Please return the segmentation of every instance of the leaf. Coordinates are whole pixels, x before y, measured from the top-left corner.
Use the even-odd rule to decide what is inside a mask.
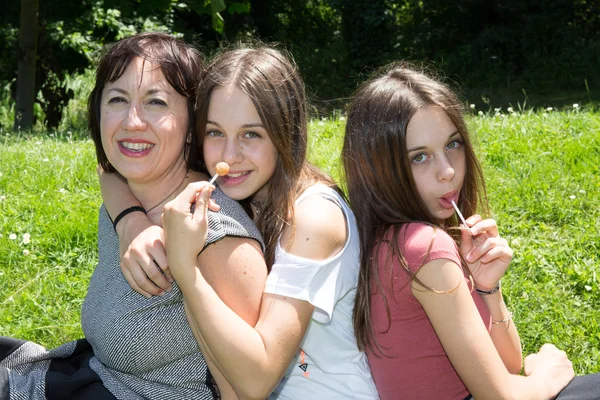
[[[225,5],[224,0],[211,0],[211,8],[213,16],[213,20],[216,13],[217,15],[222,11],[226,9]],[[222,19],[219,14],[219,19],[220,17],[222,21]],[[214,26],[214,21],[213,23],[213,28]]]
[[[224,28],[224,21],[222,17],[219,13],[214,13],[212,16],[212,26],[215,31],[219,33],[222,33]]]
[[[244,2],[242,3],[238,2],[234,2],[229,4],[227,10],[229,14],[233,14],[235,13],[242,14],[246,14],[250,12],[250,8],[251,6],[249,2]]]

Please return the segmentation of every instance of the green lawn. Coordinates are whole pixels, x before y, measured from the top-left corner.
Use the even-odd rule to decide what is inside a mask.
[[[568,111],[510,113],[505,111],[469,117],[469,123],[478,139],[477,147],[486,173],[489,199],[501,232],[510,242],[515,251],[514,261],[503,282],[503,290],[521,335],[525,353],[535,352],[544,342],[551,342],[568,352],[578,373],[597,372],[600,355],[600,289],[597,271],[600,265],[600,114],[573,108]],[[96,258],[96,221],[100,197],[95,172],[95,157],[92,142],[86,138],[52,137],[45,135],[14,135],[0,132],[0,296],[0,335],[24,338],[52,347],[82,335],[79,323],[79,311]],[[310,159],[335,177],[339,177],[339,153],[344,124],[343,118],[311,121]]]

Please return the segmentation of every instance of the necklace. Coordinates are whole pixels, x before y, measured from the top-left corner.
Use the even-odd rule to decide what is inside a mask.
[[[179,185],[165,197],[157,204],[147,210],[146,211],[147,214],[159,207],[160,205],[164,205],[167,201],[169,199],[178,191],[185,182],[188,176],[186,175],[185,177]]]

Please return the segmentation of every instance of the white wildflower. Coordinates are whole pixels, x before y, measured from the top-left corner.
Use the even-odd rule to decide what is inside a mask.
[[[481,116],[485,115],[484,114],[483,111],[479,110],[481,111],[478,111],[478,115]]]
[[[553,107],[548,107],[547,106],[546,111],[548,111],[548,112],[553,110]]]
[[[347,119],[343,116],[340,116],[339,120],[341,121],[345,121]]]
[[[23,255],[25,256],[29,256],[30,253],[29,250],[25,249],[23,251]]]
[[[582,189],[583,190],[579,190],[579,193],[585,194],[586,192],[586,191]]]
[[[25,233],[23,236],[23,243],[25,244],[29,244],[31,240],[30,235],[29,233]]]
[[[514,109],[512,107],[508,107],[507,110],[509,113],[513,113]]]
[[[64,190],[66,189],[62,188],[60,190],[59,188],[59,193],[63,193],[66,191]]]
[[[15,233],[11,233],[9,236],[10,241],[11,240],[15,240],[17,239],[17,235]]]
[[[475,109],[475,104],[470,104],[470,109]]]
[[[46,162],[50,161],[49,160],[48,158],[45,158],[41,161]]]
[[[499,113],[501,111],[501,107],[497,108],[494,109],[496,113]]]
[[[574,103],[573,106],[573,108],[578,109],[579,108],[579,104],[578,103]]]
[[[3,195],[1,196],[0,197],[0,202],[5,200],[7,198],[5,197],[7,196]]]
[[[574,199],[577,197],[574,195],[570,195],[569,197],[570,199]]]

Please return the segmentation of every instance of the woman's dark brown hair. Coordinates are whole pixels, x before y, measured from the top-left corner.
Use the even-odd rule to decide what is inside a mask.
[[[134,59],[139,57],[158,66],[168,83],[181,95],[187,99],[189,122],[189,129],[194,128],[194,103],[199,79],[202,71],[203,57],[196,49],[180,40],[163,33],[140,33],[106,46],[101,54],[96,73],[95,85],[88,99],[88,126],[95,145],[98,162],[106,172],[115,172],[114,168],[109,163],[102,145],[101,139],[100,122],[102,95],[105,85],[113,82],[120,78]],[[201,168],[196,135],[190,135],[189,149],[185,149],[188,168],[195,169]]]
[[[276,169],[269,181],[267,201],[263,204],[259,218],[254,219],[263,236],[266,246],[265,257],[269,271],[273,263],[276,245],[285,228],[289,226],[294,227],[294,204],[297,196],[312,183],[321,182],[334,187],[334,182],[306,161],[307,141],[307,120],[305,87],[292,58],[284,52],[262,45],[241,45],[236,48],[230,49],[215,57],[201,81],[197,99],[196,132],[202,138],[205,133],[211,95],[215,88],[233,85],[250,97],[266,130],[278,153]]]
[[[426,107],[436,107],[444,111],[456,127],[464,142],[466,173],[458,205],[464,215],[473,215],[479,207],[487,208],[483,175],[475,154],[463,116],[464,110],[462,104],[448,86],[404,64],[392,64],[385,67],[372,78],[361,85],[355,93],[349,107],[342,157],[350,204],[356,217],[361,243],[361,264],[353,318],[355,334],[360,349],[383,353],[374,338],[370,312],[371,296],[374,290],[381,292],[390,322],[390,310],[387,297],[384,292],[378,266],[390,264],[392,259],[397,258],[404,269],[415,279],[398,248],[398,241],[401,228],[405,223],[422,222],[434,225],[438,224],[421,199],[412,175],[406,144],[406,131],[410,120],[418,111]],[[378,248],[385,235],[389,235],[389,251],[385,260],[377,260]],[[445,223],[446,228],[459,226],[455,216]],[[390,268],[385,270],[385,278],[392,273]],[[455,230],[448,232],[458,240]]]

